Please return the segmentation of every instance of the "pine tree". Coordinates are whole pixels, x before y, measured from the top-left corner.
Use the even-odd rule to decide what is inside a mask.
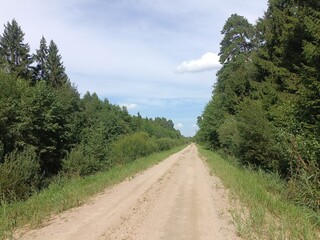
[[[40,46],[38,50],[36,50],[36,54],[33,56],[36,63],[37,64],[35,68],[34,69],[34,78],[36,81],[39,80],[43,80],[47,79],[48,75],[47,71],[47,67],[48,49],[46,42],[46,39],[42,36],[41,40],[40,41]]]
[[[227,63],[241,53],[248,53],[253,47],[252,40],[254,32],[253,26],[249,23],[247,19],[242,16],[236,14],[232,14],[228,19],[225,24],[221,32],[224,36],[223,40],[221,41],[220,46],[221,46],[219,56],[220,54],[220,63],[223,64]]]
[[[47,73],[48,75],[47,80],[49,84],[56,88],[65,84],[69,81],[67,76],[65,72],[65,66],[64,68],[63,63],[61,60],[61,56],[59,52],[58,48],[54,41],[51,40],[48,50],[48,53],[46,65]]]
[[[28,44],[24,43],[24,34],[20,27],[15,19],[11,20],[13,21],[7,23],[4,27],[4,32],[2,36],[0,36],[0,62],[3,68],[8,71],[14,73],[18,76],[27,79],[29,79],[31,76],[30,66],[32,62],[29,52],[30,52],[30,48]]]
[[[253,64],[251,59],[252,52],[255,48],[254,37],[254,27],[249,23],[245,17],[233,13],[226,22],[221,32],[224,36],[220,44],[220,62],[224,66],[217,72],[217,83],[214,94],[221,93],[221,98],[224,106],[228,113],[235,114],[237,105],[242,101],[243,97],[249,95],[250,91],[250,77],[247,70],[251,70]]]

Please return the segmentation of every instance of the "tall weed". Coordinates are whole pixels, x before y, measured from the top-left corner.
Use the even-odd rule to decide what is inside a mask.
[[[30,146],[21,152],[15,151],[5,156],[4,161],[0,166],[0,202],[10,202],[16,200],[21,200],[27,198],[31,193],[37,189],[40,182],[40,178],[39,173],[40,167],[35,151]]]
[[[319,226],[320,222],[319,211],[315,211],[295,204],[287,198],[288,188],[285,181],[276,173],[268,173],[262,170],[256,170],[242,167],[235,164],[231,163],[216,153],[200,148],[200,152],[206,159],[211,171],[220,178],[224,186],[230,190],[231,199],[234,203],[234,208],[230,210],[239,235],[245,239],[304,239],[308,240],[319,239]]]

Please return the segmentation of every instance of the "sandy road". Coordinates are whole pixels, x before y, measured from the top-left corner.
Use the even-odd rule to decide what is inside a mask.
[[[183,150],[171,156],[164,161],[131,179],[123,182],[107,190],[103,193],[95,197],[88,203],[82,206],[63,213],[53,219],[42,228],[30,231],[18,239],[32,239],[61,240],[65,239],[76,240],[130,239],[145,240],[168,239],[209,239],[238,239],[228,213],[228,206],[226,194],[218,178],[210,175],[203,161],[199,158],[196,146],[192,144]]]

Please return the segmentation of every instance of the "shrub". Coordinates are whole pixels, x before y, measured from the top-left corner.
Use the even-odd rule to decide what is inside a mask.
[[[226,153],[231,155],[236,156],[239,150],[240,140],[240,135],[238,127],[238,122],[233,116],[229,116],[231,117],[226,118],[222,125],[221,124],[217,130],[221,146]]]
[[[5,156],[4,161],[0,166],[0,200],[6,202],[10,202],[14,200],[19,200],[27,198],[34,191],[38,188],[40,181],[39,170],[40,172],[40,166],[35,152],[33,148],[29,147],[21,152],[15,151]]]
[[[238,127],[240,140],[239,143],[239,147],[238,156],[237,156],[244,165],[252,165],[257,168],[270,169],[274,168],[274,159],[276,159],[276,154],[274,150],[274,131],[273,127],[267,118],[265,111],[263,110],[261,102],[258,101],[246,100],[239,106],[241,110],[237,116],[239,122]]]
[[[159,151],[163,151],[168,150],[178,145],[179,142],[180,144],[180,141],[176,139],[176,140],[169,138],[161,138],[156,140],[157,148]]]
[[[62,168],[64,173],[83,176],[92,174],[100,170],[101,170],[102,166],[101,162],[96,158],[85,150],[85,148],[83,145],[79,145],[71,150],[67,156],[63,161],[63,166]]]
[[[112,150],[112,158],[118,163],[126,163],[132,161],[133,161],[138,158],[141,157],[149,155],[154,152],[157,151],[157,145],[155,139],[150,137],[147,133],[142,132],[138,132],[131,135],[127,135],[114,142]]]

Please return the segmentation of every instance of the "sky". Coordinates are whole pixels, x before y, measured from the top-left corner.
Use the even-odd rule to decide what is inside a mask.
[[[267,9],[267,0],[145,0],[15,0],[5,1],[1,0],[0,7],[0,34],[3,34],[4,24],[15,18],[25,34],[25,42],[29,44],[33,54],[39,47],[40,40],[43,35],[49,43],[51,39],[57,44],[67,73],[71,81],[82,95],[88,91],[97,93],[101,99],[107,98],[111,103],[126,106],[129,112],[135,116],[138,112],[144,117],[164,117],[172,120],[184,136],[193,136],[198,129],[196,124],[197,116],[200,116],[211,97],[213,86],[216,80],[216,72],[220,68],[218,55],[222,38],[221,31],[225,22],[231,14],[236,13],[245,17],[253,24]]]

